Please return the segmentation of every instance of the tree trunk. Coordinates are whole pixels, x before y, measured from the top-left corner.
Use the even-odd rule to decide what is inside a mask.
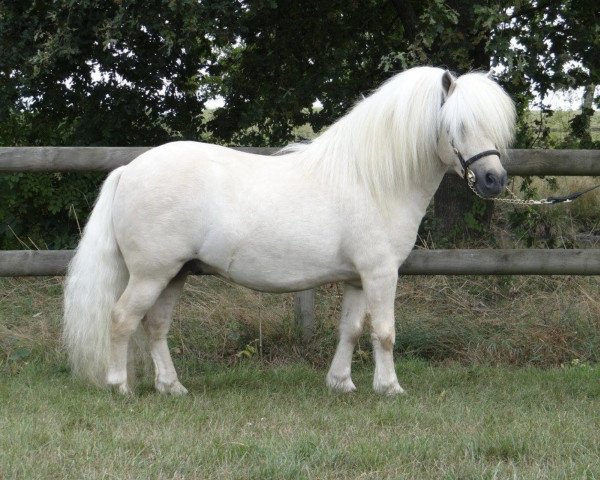
[[[485,202],[475,196],[468,187],[464,180],[455,175],[446,175],[434,197],[434,230],[431,236],[439,241],[445,239],[453,242],[470,237],[479,237],[489,228],[494,207],[492,202]],[[464,32],[465,36],[463,46],[468,52],[469,65],[463,65],[464,59],[453,57],[453,50],[449,49],[447,55],[442,55],[444,63],[451,70],[465,71],[469,69],[487,70],[490,66],[490,58],[485,49],[487,39],[486,35],[482,35],[476,44],[468,33],[472,27],[472,7],[470,3],[459,0],[453,0],[448,3],[459,13],[457,31]]]
[[[593,109],[593,102],[595,89],[596,85],[590,84],[592,85],[587,85],[584,90],[584,93],[582,101],[582,110],[589,109]]]
[[[493,203],[482,200],[476,197],[466,184],[465,180],[454,174],[446,174],[434,197],[434,225],[431,234],[436,246],[454,245],[462,240],[483,235],[490,225],[493,212]]]

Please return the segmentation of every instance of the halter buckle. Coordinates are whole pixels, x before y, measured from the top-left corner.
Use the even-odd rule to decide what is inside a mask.
[[[472,187],[475,185],[476,180],[476,176],[474,172],[469,168],[467,167],[465,171],[465,178],[469,186]]]

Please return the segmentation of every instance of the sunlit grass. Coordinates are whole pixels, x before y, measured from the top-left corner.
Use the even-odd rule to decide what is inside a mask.
[[[600,475],[600,388],[598,368],[582,366],[548,370],[450,366],[438,367],[407,359],[396,366],[409,395],[396,398],[379,397],[370,391],[371,370],[362,366],[355,375],[360,393],[348,396],[328,393],[323,384],[324,371],[297,364],[283,367],[263,367],[255,362],[230,368],[206,365],[184,379],[192,394],[182,398],[161,397],[142,384],[137,396],[124,398],[110,392],[95,390],[74,382],[60,366],[32,362],[13,375],[7,376],[0,387],[0,474],[7,478],[494,478],[594,478]]]
[[[62,287],[59,279],[0,279],[0,478],[378,478],[596,478],[600,476],[600,368],[596,366],[600,336],[596,279],[576,277],[466,277],[413,277],[400,281],[397,308],[397,372],[409,396],[386,398],[371,393],[373,367],[368,336],[362,337],[355,360],[355,380],[360,392],[349,396],[330,394],[324,386],[324,376],[335,345],[335,325],[340,312],[341,288],[337,285],[322,287],[317,298],[318,335],[313,342],[302,347],[293,328],[290,296],[258,294],[214,279],[191,278],[178,309],[170,343],[181,380],[191,392],[186,398],[167,398],[154,393],[151,376],[142,377],[134,395],[126,398],[78,383],[70,377],[59,338]],[[262,325],[263,349],[247,358],[236,354],[259,335]]]

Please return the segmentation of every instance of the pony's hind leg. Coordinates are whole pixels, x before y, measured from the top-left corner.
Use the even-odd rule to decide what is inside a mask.
[[[342,313],[339,328],[339,340],[335,354],[330,368],[326,378],[327,386],[332,390],[343,392],[354,392],[356,388],[351,378],[351,364],[353,352],[356,343],[362,332],[366,311],[366,300],[362,288],[346,284],[344,290],[342,305]]]
[[[167,342],[167,336],[172,320],[174,310],[187,276],[182,274],[174,278],[163,291],[153,306],[142,320],[142,324],[147,334],[151,355],[155,368],[155,387],[158,392],[177,395],[187,394],[187,390],[179,381],[169,350]]]
[[[116,387],[119,392],[125,394],[130,393],[127,377],[128,344],[132,334],[137,328],[141,320],[156,301],[168,282],[164,280],[142,278],[132,275],[125,290],[113,308],[110,340],[111,346],[109,365],[107,376],[107,385]]]

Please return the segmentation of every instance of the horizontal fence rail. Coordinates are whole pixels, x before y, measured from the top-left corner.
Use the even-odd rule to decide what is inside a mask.
[[[399,270],[399,274],[406,275],[600,275],[600,249],[585,249],[551,250],[546,249],[494,250],[485,249],[473,250],[452,249],[450,250],[413,250]],[[0,251],[0,276],[49,276],[64,275],[68,264],[73,255],[73,250],[42,250],[38,251],[22,250]]]
[[[0,172],[32,172],[109,171],[128,163],[141,154],[150,149],[150,147],[0,147]],[[545,175],[590,176],[600,175],[600,150],[556,150],[514,149],[508,151],[506,156],[502,158],[502,163],[510,175]],[[278,151],[278,148],[246,147],[239,147],[235,149],[255,154],[270,155]]]
[[[0,172],[76,172],[109,171],[129,163],[138,156],[152,148],[153,147],[0,147]],[[267,147],[238,147],[234,149],[262,155],[271,155],[277,152],[279,148]]]

